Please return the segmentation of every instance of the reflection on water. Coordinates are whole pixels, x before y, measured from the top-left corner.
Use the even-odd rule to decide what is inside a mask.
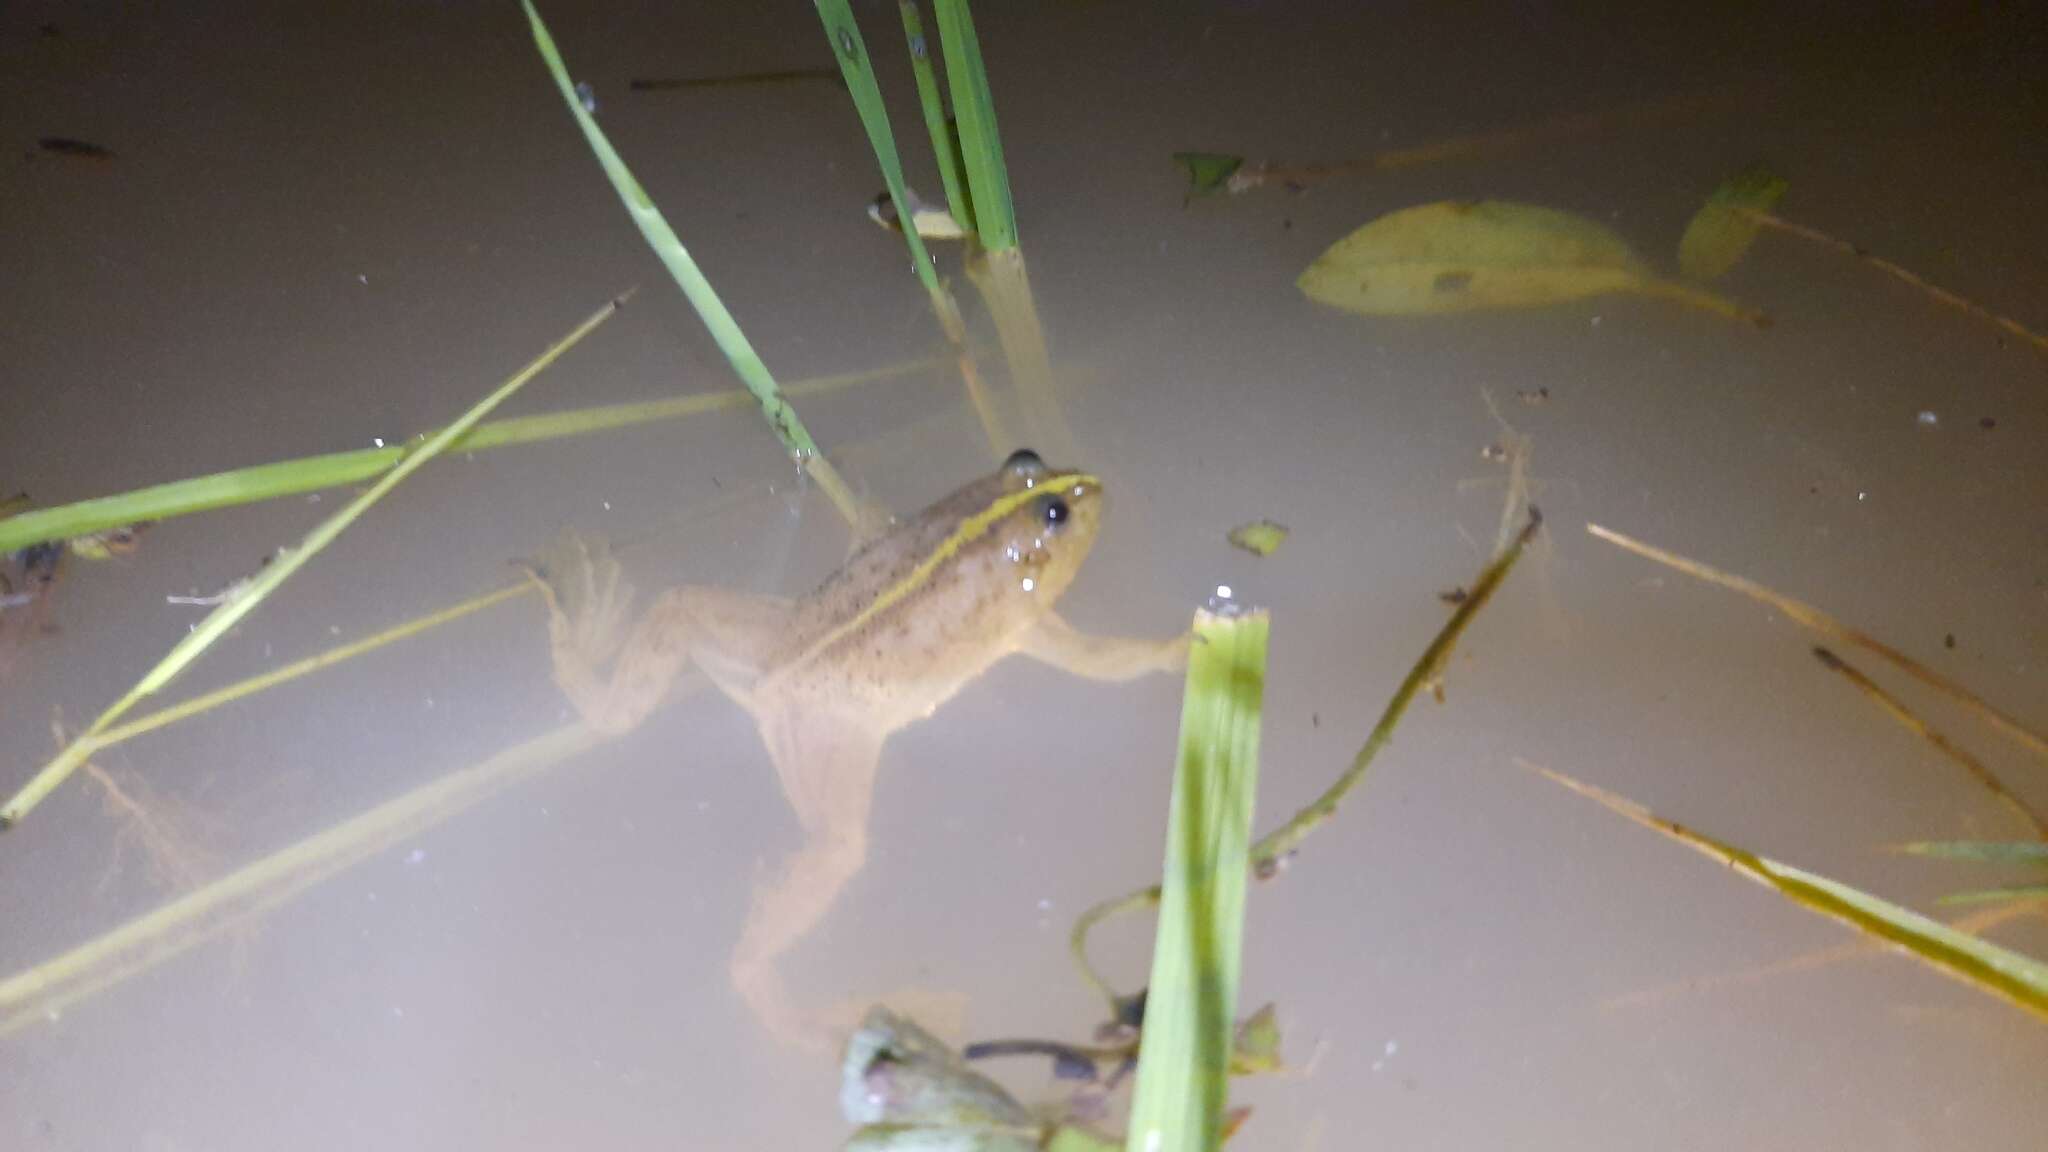
[[[1385,319],[1317,307],[1294,281],[1333,242],[1404,207],[1470,199],[1541,205],[1592,223],[1660,270],[1715,183],[1761,159],[1791,183],[1778,210],[2038,331],[2046,323],[2037,12],[1876,19],[1806,13],[1212,8],[1169,22],[1143,5],[1068,5],[979,12],[1051,379],[1013,418],[1074,443],[1033,445],[1113,493],[1058,617],[1017,609],[1005,565],[1035,502],[948,552],[1003,485],[973,413],[949,367],[796,401],[860,494],[916,515],[849,563],[845,535],[749,411],[435,463],[253,617],[176,692],[205,692],[489,590],[562,529],[645,542],[625,563],[642,587],[679,586],[591,632],[570,602],[550,635],[524,597],[118,746],[0,842],[0,973],[20,973],[251,869],[243,898],[107,957],[83,993],[0,1037],[0,1147],[78,1148],[837,1146],[833,1060],[775,1040],[906,985],[957,994],[968,1036],[1085,1036],[1101,1010],[1065,956],[1074,914],[1156,874],[1179,689],[1170,675],[1110,687],[997,656],[1109,659],[1087,636],[1170,637],[1217,584],[1274,611],[1261,811],[1287,813],[1327,784],[1499,535],[1502,483],[1537,491],[1550,528],[1341,816],[1251,905],[1244,998],[1280,1002],[1292,1056],[1324,1048],[1313,1075],[1246,1086],[1258,1146],[1558,1147],[2031,1147],[2043,1125],[2048,1032],[2011,1007],[1889,957],[1512,769],[1516,756],[1565,770],[1728,839],[1925,909],[1959,874],[1878,849],[1907,839],[2022,836],[2009,810],[1846,688],[1772,612],[1617,555],[1579,529],[1595,521],[1754,577],[1886,639],[2033,728],[2047,715],[2042,361],[2033,346],[1836,251],[1766,228],[1714,288],[1774,317],[1768,332],[1656,301],[1607,296],[1517,313]],[[0,19],[14,86],[0,113],[11,140],[90,140],[92,164],[39,158],[0,171],[8,378],[0,388],[0,497],[27,490],[42,505],[434,427],[624,282],[646,286],[633,308],[520,397],[536,411],[722,389],[729,375],[604,188],[516,18],[498,6],[320,7],[155,14],[24,8]],[[793,13],[665,6],[547,13],[612,137],[783,379],[897,364],[942,344],[899,241],[864,219],[878,180],[843,90],[814,80],[633,90],[632,76],[815,76],[830,48]],[[0,616],[0,785],[15,786],[52,752],[52,718],[92,716],[183,634],[193,616],[163,599],[218,590],[327,511],[296,499],[160,525],[131,553],[62,570],[14,556]],[[1885,682],[2039,809],[2040,762],[1908,684]],[[1188,203],[1170,155],[1194,148],[1318,174]],[[899,125],[916,124],[900,38],[865,32]],[[995,375],[1020,337],[966,293],[970,340]],[[347,867],[291,867],[296,844],[348,828]],[[1096,946],[1126,984],[1144,969],[1142,928]],[[1267,519],[1291,532],[1265,557],[1230,547],[1228,530]],[[738,700],[656,698],[690,664]],[[1042,1061],[997,1067],[1017,1100],[1052,1095]],[[2015,949],[2048,952],[2037,913],[1984,928]],[[564,725],[621,697],[606,742]],[[912,184],[940,186],[907,146]]]

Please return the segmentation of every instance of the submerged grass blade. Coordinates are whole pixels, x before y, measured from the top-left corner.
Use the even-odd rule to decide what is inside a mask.
[[[32,968],[0,980],[0,1036],[45,1019],[287,903],[312,886],[471,807],[505,787],[597,746],[604,738],[581,725],[569,725],[500,752],[479,763],[436,780],[250,864]]]
[[[1126,1152],[1205,1152],[1220,1146],[1231,1059],[1269,626],[1265,611],[1227,617],[1204,611],[1197,614],[1184,693],[1178,760],[1169,814],[1163,889]]]
[[[410,448],[402,444],[271,463],[159,484],[129,492],[29,511],[0,521],[0,552],[123,526],[350,485],[369,480],[402,460]],[[754,399],[747,391],[728,390],[657,401],[601,406],[480,423],[449,446],[448,452],[474,452],[595,433],[740,406]],[[812,395],[925,370],[941,363],[929,357],[882,369],[817,377],[784,388],[788,396]],[[417,442],[433,435],[430,430],[414,438]]]
[[[1998,946],[1834,880],[1735,847],[1658,816],[1633,801],[1555,771],[1518,759],[1516,763],[1642,826],[1658,832],[1773,889],[1788,900],[1902,948],[1909,955],[1936,970],[1983,990],[2003,997],[2048,1020],[2048,963]]]
[[[943,50],[947,76],[977,232],[983,247],[995,253],[1016,247],[1018,237],[1006,166],[996,123],[992,96],[967,0],[933,0]]]
[[[1775,609],[1813,632],[1866,649],[1980,717],[1997,730],[2029,749],[2035,756],[2048,763],[2048,739],[1990,705],[1974,693],[1870,635],[1841,622],[1812,605],[1794,599],[1744,577],[1719,570],[1590,522],[1586,527],[1589,534],[1635,554],[1704,581],[1735,591]]]
[[[66,747],[22,787],[0,812],[0,828],[16,824],[100,746],[95,739],[137,703],[163,688],[390,491],[431,460],[618,310],[625,296],[614,299],[452,423],[418,445],[359,496],[314,529],[296,548],[284,551],[251,579],[244,590],[216,607],[122,698],[100,715],[86,733]]]
[[[753,394],[774,433],[792,457],[821,488],[850,525],[861,525],[871,517],[820,451],[793,407],[784,399],[768,369],[677,236],[587,110],[546,27],[531,0],[522,0],[536,47],[587,142],[647,243],[671,274],[748,390]]]
[[[1682,997],[1695,997],[1719,990],[1754,986],[1769,980],[1892,953],[1887,941],[1859,935],[1845,943],[1729,973],[1701,976],[1695,975],[1610,997],[1600,1003],[1601,1010],[1635,1009]],[[1971,936],[1982,936],[2012,921],[2037,914],[2027,906],[2007,905],[1955,918],[1948,927]]]
[[[2048,840],[2048,821],[2008,788],[1992,769],[1968,751],[1957,745],[1910,710],[1905,704],[1826,647],[1818,646],[1813,649],[1814,656],[1826,667],[1842,676],[1903,727],[1969,773],[1975,781],[2028,825],[2038,838]]]
[[[1936,902],[1943,905],[1962,905],[2048,899],[2048,885],[2026,885],[1958,892],[1940,897]]]
[[[1953,841],[1915,841],[1900,845],[1898,851],[1907,854],[1939,859],[1968,861],[1982,863],[2006,863],[2048,867],[2048,841]]]
[[[524,583],[484,594],[278,668],[239,681],[100,732],[92,740],[96,752],[332,666],[534,591],[534,584]]]

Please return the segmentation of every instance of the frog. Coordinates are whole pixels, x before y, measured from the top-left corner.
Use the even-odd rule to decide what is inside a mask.
[[[995,469],[905,519],[889,522],[810,594],[792,598],[708,586],[684,585],[659,594],[628,629],[633,593],[607,549],[572,537],[553,566],[528,568],[546,603],[553,678],[584,724],[607,736],[631,732],[659,708],[686,673],[698,673],[751,716],[801,832],[801,844],[755,892],[729,959],[729,980],[743,1002],[777,1039],[798,1047],[826,1049],[840,1037],[828,1020],[801,1011],[777,966],[820,923],[867,860],[871,803],[883,747],[891,735],[931,715],[993,665],[1013,654],[1088,680],[1115,683],[1185,667],[1189,634],[1152,639],[1091,634],[1071,626],[1055,609],[1098,538],[1104,483],[1092,473],[1050,467],[1034,452],[1022,448]]]

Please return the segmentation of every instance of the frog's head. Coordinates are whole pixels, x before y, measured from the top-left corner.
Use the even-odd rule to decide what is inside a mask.
[[[1096,539],[1103,499],[1101,480],[1092,474],[1048,466],[1034,451],[1021,449],[1013,453],[987,483],[994,492],[986,513],[987,533],[974,547],[989,557],[999,569],[1006,565],[1019,589],[1048,604],[1061,595],[1077,573]]]
[[[992,474],[956,492],[945,502],[952,505],[938,521],[951,526],[948,536],[928,565],[943,561],[956,577],[983,585],[983,595],[1018,605],[1020,591],[1024,602],[1050,606],[1065,591],[1096,541],[1096,526],[1102,515],[1102,480],[1084,472],[1050,466],[1029,449],[1019,449]]]

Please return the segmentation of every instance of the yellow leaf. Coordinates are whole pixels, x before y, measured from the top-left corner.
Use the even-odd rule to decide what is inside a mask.
[[[1747,251],[1761,227],[1755,213],[1771,211],[1789,188],[1786,180],[1760,168],[1750,168],[1723,182],[1689,223],[1679,247],[1679,266],[1686,275],[1702,281],[1714,279],[1726,273]]]
[[[1326,250],[1296,281],[1301,290],[1317,302],[1369,315],[1424,315],[1540,307],[1620,291],[1668,297],[1760,325],[1762,316],[1713,295],[1661,279],[1645,267],[1619,236],[1597,223],[1553,209],[1504,201],[1443,201],[1397,211],[1365,225]]]

